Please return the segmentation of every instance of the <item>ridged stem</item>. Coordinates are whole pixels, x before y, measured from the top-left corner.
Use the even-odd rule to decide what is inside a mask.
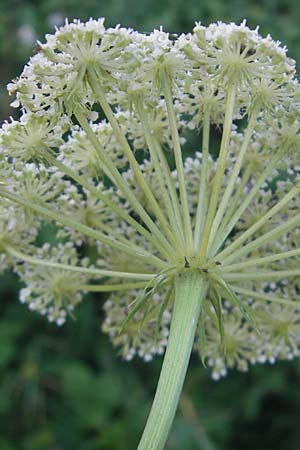
[[[168,343],[154,400],[138,449],[139,450],[163,450],[172,423],[175,415],[179,399],[182,389],[194,341],[198,320],[200,313],[202,304],[207,292],[207,280],[197,271],[190,270],[175,277],[175,300]]]

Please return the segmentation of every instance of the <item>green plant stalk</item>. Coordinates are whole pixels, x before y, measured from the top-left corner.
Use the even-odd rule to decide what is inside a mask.
[[[183,237],[183,230],[179,228],[180,223],[177,220],[168,190],[168,186],[164,178],[163,169],[159,160],[157,152],[157,147],[154,139],[147,123],[147,116],[143,108],[142,98],[136,98],[135,103],[136,109],[142,124],[146,140],[149,150],[155,169],[158,181],[166,209],[167,215],[168,213],[170,227],[176,236],[178,241],[184,246]]]
[[[285,252],[277,253],[265,257],[259,258],[251,258],[244,262],[241,262],[227,266],[227,264],[223,269],[221,266],[220,271],[224,274],[230,272],[239,271],[246,268],[256,266],[267,264],[285,259],[296,256],[300,256],[300,249],[299,248]]]
[[[300,222],[300,214],[297,215],[284,222],[280,225],[245,245],[240,248],[227,256],[227,248],[218,255],[219,260],[226,264],[230,263],[234,261],[239,261],[239,259],[246,256],[253,251],[269,243],[283,235],[284,233],[288,232],[297,226]]]
[[[214,188],[211,194],[202,236],[201,237],[201,242],[198,251],[198,256],[200,260],[206,257],[211,229],[216,212],[222,185],[222,182],[226,167],[226,164],[230,141],[234,110],[236,95],[236,86],[232,83],[228,91],[226,106],[226,112],[224,121],[224,125],[218,159],[216,172],[213,181]]]
[[[278,303],[279,304],[288,305],[294,307],[295,309],[299,309],[299,302],[289,300],[284,298],[276,297],[274,295],[270,295],[256,292],[249,289],[240,288],[239,286],[231,285],[230,284],[231,289],[236,293],[238,293],[245,296],[249,298],[254,298],[260,300],[264,300],[268,302]]]
[[[26,200],[0,187],[0,197],[8,198],[13,202],[28,207],[44,216],[73,229],[87,236],[98,240],[110,246],[111,247],[133,256],[136,256],[136,251],[134,251],[130,245],[126,245],[121,242],[117,242],[114,238],[109,237],[102,233],[78,222],[60,213],[53,211],[45,206],[42,206]],[[153,262],[153,264],[161,264],[161,260],[145,251],[140,251],[139,256],[144,256],[147,258],[147,262]]]
[[[241,178],[241,180],[228,206],[225,214],[219,226],[216,236],[221,237],[223,233],[231,219],[235,211],[237,210],[240,199],[242,199],[244,195],[244,191],[247,184],[251,176],[252,169],[251,164],[248,164]],[[214,253],[220,242],[217,242],[217,245],[212,245],[210,252],[210,255]],[[216,239],[214,239],[214,244],[216,241]]]
[[[291,189],[289,193],[285,196],[274,206],[268,210],[266,214],[265,214],[255,223],[243,233],[231,244],[221,253],[220,252],[219,257],[221,254],[223,258],[233,253],[236,248],[242,248],[242,244],[257,231],[267,222],[280,211],[283,207],[287,205],[289,201],[299,193],[300,186],[298,185]],[[228,257],[226,260],[230,259]]]
[[[222,198],[220,202],[213,222],[208,244],[209,248],[212,243],[220,225],[223,217],[225,213],[232,194],[234,190],[235,185],[240,172],[245,155],[250,143],[251,139],[257,120],[258,111],[255,109],[252,113],[249,122],[248,126],[245,133],[243,142],[240,149],[239,153],[229,180]]]
[[[291,277],[291,278],[300,276],[300,269],[290,269],[288,270],[278,270],[266,272],[253,272],[229,273],[225,273],[222,278],[227,281],[253,280],[256,281],[260,280],[263,281],[267,281],[273,279],[279,279]]]
[[[116,214],[130,225],[140,233],[147,240],[153,244],[157,249],[161,251],[161,245],[157,245],[157,240],[140,224],[133,218],[123,209],[121,208],[99,190],[86,180],[84,176],[77,174],[71,169],[57,159],[49,153],[47,156],[48,161],[75,181],[80,185],[86,189],[93,195],[113,210]],[[129,241],[125,238],[121,238],[117,233],[110,229],[108,233],[108,226],[105,231],[109,234],[113,235],[116,240],[120,240],[124,243],[130,244],[133,247],[133,243]],[[102,229],[104,224],[101,224]],[[96,224],[99,226],[99,223]]]
[[[145,288],[147,283],[143,282],[135,282],[133,283],[126,283],[110,284],[112,285],[106,284],[91,284],[79,285],[77,289],[82,291],[89,292],[112,292],[130,290],[134,289]]]
[[[173,145],[173,149],[178,179],[180,200],[183,214],[183,219],[184,233],[186,240],[186,245],[188,254],[192,254],[193,246],[193,240],[191,222],[190,214],[187,195],[184,171],[184,166],[182,156],[182,151],[178,132],[178,128],[173,103],[172,91],[167,73],[163,71],[163,91],[166,105],[169,124]]]
[[[206,213],[207,203],[207,190],[209,167],[209,148],[210,126],[210,108],[207,108],[204,115],[203,127],[202,146],[202,160],[200,176],[200,183],[198,199],[196,214],[194,236],[194,244],[196,251],[199,247],[200,243],[200,239],[205,217]]]
[[[177,244],[172,232],[156,198],[145,180],[138,163],[130,146],[118,123],[110,106],[106,99],[105,95],[99,82],[98,81],[96,72],[92,70],[88,70],[88,81],[101,107],[115,134],[115,136],[121,147],[124,154],[127,158],[137,183],[139,185],[148,201],[151,208],[161,226],[169,240],[176,246]],[[131,189],[125,189],[120,186],[121,189],[128,198],[129,201],[133,197],[133,205],[146,224],[152,231],[154,235],[158,232],[158,238],[162,241],[162,245],[168,244],[168,242],[153,223],[151,229],[151,219],[143,208],[138,207],[137,202],[130,190]],[[172,254],[172,248],[170,245],[169,248]],[[93,142],[97,144],[94,139]],[[116,171],[114,172],[118,175]]]
[[[137,199],[135,195],[123,178],[121,174],[110,159],[106,154],[100,142],[95,134],[86,118],[78,109],[75,115],[80,125],[86,134],[88,138],[98,151],[100,156],[107,167],[108,171],[112,176],[110,178],[115,185],[124,195],[131,206],[141,218],[160,244],[162,249],[165,249],[166,256],[169,257],[174,252],[172,247],[165,237],[160,231],[157,225],[155,224],[150,216]],[[174,238],[170,230],[166,230],[171,234],[172,240]],[[153,212],[156,214],[156,211],[153,208]],[[172,243],[176,245],[176,240]],[[154,206],[149,202],[152,208]]]
[[[209,256],[212,257],[215,255],[227,238],[241,217],[250,204],[257,194],[261,187],[265,182],[268,178],[278,163],[280,159],[280,155],[278,154],[263,171],[248,194],[245,197],[229,221],[224,228],[222,226],[220,232],[217,233],[211,247],[209,251]]]
[[[167,186],[173,206],[177,224],[179,229],[183,230],[183,220],[180,211],[179,199],[177,194],[175,185],[172,176],[169,164],[160,143],[154,135],[153,139],[155,144],[157,154],[164,173],[166,186]],[[182,236],[182,243],[184,240],[184,236]]]
[[[17,250],[10,246],[7,245],[3,247],[8,253],[16,258],[34,265],[49,267],[70,271],[77,272],[90,275],[96,277],[109,277],[137,279],[146,281],[153,280],[156,274],[150,274],[136,273],[106,270],[102,269],[90,268],[65,264],[39,258],[36,258],[25,254]],[[101,286],[104,290],[108,290],[107,285]],[[97,285],[93,287],[98,287]],[[137,283],[140,285],[141,283]],[[144,285],[146,283],[142,283]]]
[[[138,449],[139,450],[163,450],[171,425],[174,418],[185,377],[189,361],[202,304],[207,292],[207,280],[197,271],[189,270],[175,276],[175,300],[168,343],[154,400]]]

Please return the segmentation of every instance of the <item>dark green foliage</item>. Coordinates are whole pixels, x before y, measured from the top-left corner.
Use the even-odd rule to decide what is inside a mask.
[[[7,274],[1,278],[0,293],[0,450],[131,450],[135,448],[142,430],[154,391],[161,363],[161,358],[148,364],[138,361],[128,363],[120,360],[106,337],[101,332],[102,311],[100,294],[90,298],[76,311],[76,321],[70,321],[62,329],[51,325],[17,302],[18,281],[14,276]],[[300,447],[300,362],[252,368],[248,374],[232,373],[225,379],[217,383],[211,380],[209,370],[202,367],[196,357],[191,363],[184,394],[168,443],[168,450],[193,450],[197,449],[242,450],[254,449],[293,450]],[[5,84],[18,74],[33,50],[33,44],[21,42],[17,30],[24,24],[30,25],[41,40],[46,32],[52,32],[53,26],[49,24],[49,15],[58,12],[64,17],[87,19],[91,17],[106,16],[108,26],[120,23],[146,32],[162,24],[166,30],[179,33],[190,30],[197,19],[207,24],[215,20],[238,21],[247,18],[251,28],[259,24],[263,35],[268,33],[287,44],[291,56],[300,60],[300,10],[298,0],[209,0],[205,1],[181,0],[53,0],[0,0],[0,112],[2,120],[15,112],[8,107],[10,101],[5,92]]]

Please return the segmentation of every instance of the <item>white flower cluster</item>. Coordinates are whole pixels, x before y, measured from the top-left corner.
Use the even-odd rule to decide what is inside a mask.
[[[158,330],[156,330],[158,312],[163,301],[161,294],[154,294],[152,298],[151,308],[148,306],[138,311],[124,331],[120,333],[120,326],[126,318],[128,307],[138,293],[133,291],[129,294],[123,293],[120,295],[113,294],[110,298],[104,305],[106,316],[102,328],[104,332],[108,333],[114,345],[120,348],[120,353],[126,360],[130,360],[136,355],[147,361],[152,360],[153,356],[163,353],[167,343],[171,315],[168,310],[164,310]]]
[[[9,157],[14,157],[24,162],[35,160],[43,160],[46,156],[48,149],[59,147],[63,142],[62,135],[68,128],[68,120],[66,116],[61,120],[57,121],[51,119],[51,115],[45,114],[34,114],[30,112],[25,112],[18,121],[13,120],[9,122],[5,122],[0,133],[0,143],[3,154]]]
[[[175,278],[183,272],[195,271],[207,280],[209,287],[199,322],[195,348],[218,379],[234,367],[244,371],[252,364],[294,358],[300,350],[299,311],[300,274],[299,199],[300,93],[293,60],[287,57],[285,47],[245,25],[217,23],[207,27],[197,24],[191,34],[184,34],[175,39],[161,29],[148,35],[120,27],[105,28],[103,19],[83,23],[76,19],[47,36],[18,78],[8,85],[9,93],[14,97],[13,106],[21,106],[21,119],[6,121],[0,131],[0,268],[15,270],[27,286],[21,290],[19,299],[60,326],[87,292],[114,292],[106,302],[103,328],[126,360],[138,355],[146,361],[163,352],[167,342],[175,295]],[[40,247],[40,230],[46,223],[55,224],[57,243]],[[215,125],[220,138],[219,149],[211,149],[211,130]],[[81,256],[88,250],[91,263]],[[188,156],[184,159],[183,144]]]
[[[14,266],[15,262],[14,258],[6,252],[6,246],[12,246],[21,249],[26,249],[31,248],[35,241],[37,236],[37,227],[27,224],[24,215],[20,211],[16,211],[14,207],[7,202],[3,201],[0,206],[0,268],[1,272]]]
[[[71,314],[76,306],[83,299],[83,293],[79,287],[87,281],[87,276],[79,272],[72,272],[55,267],[45,267],[31,264],[26,262],[21,266],[16,268],[17,273],[19,274],[21,279],[27,286],[20,291],[20,301],[27,304],[31,310],[37,311],[41,314],[46,316],[50,322],[54,322],[58,325],[62,325],[65,321],[68,314]],[[37,252],[36,256],[42,260],[46,258],[50,262],[56,262],[75,265],[78,261],[77,253],[71,242],[64,245],[61,244],[56,247],[50,247],[49,244],[44,244]],[[87,264],[86,260],[82,261],[83,267]]]
[[[273,290],[256,287],[255,295],[266,295],[266,292],[270,293],[270,303],[254,302],[250,292],[245,304],[254,311],[257,329],[253,329],[244,319],[225,304],[223,309],[224,327],[224,335],[222,344],[220,346],[220,330],[215,320],[211,320],[208,315],[205,322],[206,338],[205,348],[200,349],[200,344],[196,340],[195,349],[200,350],[200,355],[212,369],[212,375],[215,380],[227,375],[229,369],[236,368],[243,372],[247,371],[251,365],[268,363],[273,364],[277,361],[284,360],[291,360],[300,355],[300,334],[299,329],[300,319],[297,304],[299,293],[294,287],[294,291],[280,288],[276,285]],[[283,303],[279,304],[272,303],[272,297],[281,299]],[[294,302],[295,305],[284,305],[284,299]]]
[[[103,164],[94,146],[89,141],[84,131],[77,126],[72,128],[72,133],[67,142],[61,146],[61,151],[60,160],[71,167],[78,172],[91,177],[99,177],[103,176]],[[121,168],[126,166],[126,161],[109,123],[104,121],[92,125],[92,129],[116,167]]]

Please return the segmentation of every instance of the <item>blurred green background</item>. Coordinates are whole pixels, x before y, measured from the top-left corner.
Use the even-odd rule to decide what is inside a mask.
[[[50,325],[18,302],[18,280],[8,273],[0,279],[0,450],[135,450],[154,393],[162,358],[148,364],[137,360],[129,363],[122,361],[101,331],[103,298],[98,295],[87,299],[77,310],[75,321],[70,321],[62,328]],[[251,28],[259,25],[262,35],[270,34],[288,46],[290,56],[300,61],[300,0],[208,0],[204,1],[184,0],[39,0],[0,0],[0,121],[16,113],[9,107],[10,99],[6,96],[5,85],[21,71],[23,65],[32,53],[36,39],[43,40],[44,35],[63,23],[64,17],[86,19],[105,15],[107,25],[123,24],[145,32],[162,25],[166,30],[177,33],[190,31],[196,20],[208,25],[212,20],[240,21],[246,17]],[[300,361],[284,364],[257,366],[245,374],[234,372],[218,383],[211,381],[209,371],[204,369],[197,358],[193,356],[178,413],[167,446],[167,450],[269,450],[295,450],[300,448]]]

